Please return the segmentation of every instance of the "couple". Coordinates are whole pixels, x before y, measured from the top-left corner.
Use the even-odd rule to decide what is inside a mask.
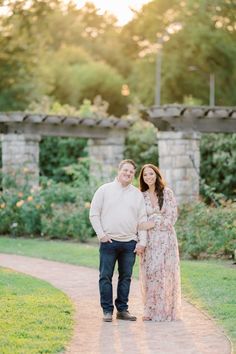
[[[176,235],[173,226],[177,218],[177,209],[175,199],[171,190],[167,188],[158,168],[150,164],[144,165],[141,170],[139,178],[140,190],[132,185],[136,169],[135,163],[131,160],[122,160],[119,165],[117,176],[113,182],[102,185],[95,193],[91,204],[90,215],[90,220],[100,242],[100,275],[99,280],[100,300],[103,311],[103,320],[111,323],[114,308],[113,297],[112,279],[116,260],[118,264],[118,283],[115,304],[117,311],[116,319],[135,321],[136,317],[128,312],[128,299],[132,272],[136,254],[140,256],[140,275],[144,305],[143,321],[172,321],[180,318],[180,284],[178,248]]]

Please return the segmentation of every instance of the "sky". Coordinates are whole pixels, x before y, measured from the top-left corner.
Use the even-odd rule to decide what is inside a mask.
[[[139,10],[144,4],[150,2],[150,0],[87,0],[87,2],[91,2],[94,3],[97,8],[101,9],[101,12],[107,11],[115,15],[118,19],[118,24],[123,25],[129,21],[132,17],[132,12],[129,7],[131,7],[135,9],[135,10]],[[86,0],[76,0],[76,4],[77,3],[79,7],[81,7],[85,4]]]

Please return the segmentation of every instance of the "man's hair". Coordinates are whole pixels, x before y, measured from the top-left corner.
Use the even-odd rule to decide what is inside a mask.
[[[134,161],[130,159],[124,159],[126,160],[122,160],[119,164],[118,169],[120,170],[123,166],[125,164],[131,164],[134,168],[136,171],[136,165]]]

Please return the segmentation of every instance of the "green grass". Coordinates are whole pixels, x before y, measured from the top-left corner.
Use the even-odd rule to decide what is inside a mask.
[[[185,298],[206,311],[224,328],[234,343],[236,344],[236,274],[235,268],[230,267],[226,262],[200,261],[181,261],[182,290]],[[4,237],[0,237],[0,252],[11,253],[43,258],[79,265],[98,268],[98,246],[93,246],[84,244],[61,242],[63,241],[48,241],[32,239],[21,239],[23,238],[12,239]],[[138,278],[138,262],[135,263],[134,276]]]
[[[236,348],[236,267],[226,262],[214,261],[181,261],[181,268],[182,288],[184,297],[201,309],[205,311],[221,325],[232,340],[234,348]]]
[[[74,311],[73,306],[69,299],[61,292],[45,282],[4,268],[0,268],[0,352],[3,354],[15,354],[62,353],[72,334],[73,324],[73,315]]]
[[[9,238],[0,236],[0,252],[9,253],[13,253],[19,255],[23,255],[62,262],[96,268],[98,265],[98,255],[97,248],[86,244],[73,243],[62,241],[46,241],[42,239]]]

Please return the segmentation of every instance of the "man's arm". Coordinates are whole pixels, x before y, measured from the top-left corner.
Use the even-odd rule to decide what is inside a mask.
[[[106,236],[102,227],[101,220],[101,214],[103,205],[104,197],[104,191],[102,187],[100,187],[95,193],[92,200],[90,209],[89,218],[93,228],[100,242],[111,242],[110,237]]]

